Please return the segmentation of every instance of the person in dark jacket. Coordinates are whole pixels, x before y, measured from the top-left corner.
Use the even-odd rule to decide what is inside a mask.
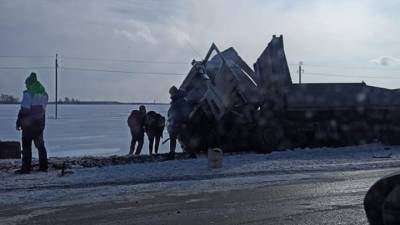
[[[158,151],[160,140],[163,135],[163,133],[165,125],[165,117],[164,117],[160,114],[153,111],[149,111],[147,114],[147,118],[146,133],[148,137],[149,141],[149,154],[152,155],[154,142],[155,140],[155,144],[154,149],[155,154],[158,154]]]
[[[32,153],[32,140],[39,152],[39,171],[47,172],[48,166],[47,152],[44,144],[43,134],[45,127],[45,113],[48,100],[48,95],[42,85],[37,79],[36,73],[31,73],[29,77],[25,81],[27,90],[23,91],[23,97],[21,102],[21,106],[16,123],[16,130],[22,130],[22,165],[21,169],[16,171],[16,173],[30,173],[31,169]]]
[[[147,121],[146,110],[145,106],[141,105],[138,110],[133,110],[128,118],[127,122],[130,129],[132,138],[131,141],[130,150],[129,154],[131,154],[140,155],[144,140],[144,134]],[[135,152],[135,149],[136,141],[138,144]]]
[[[171,100],[170,107],[168,111],[168,124],[167,129],[169,134],[170,140],[170,154],[173,159],[176,147],[176,142],[184,127],[189,117],[191,111],[191,107],[185,98],[185,93],[183,90],[179,90],[174,86],[172,86],[169,91]]]

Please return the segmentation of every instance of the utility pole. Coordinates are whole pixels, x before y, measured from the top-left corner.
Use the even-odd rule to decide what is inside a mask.
[[[55,63],[55,118],[57,121],[58,117],[58,54],[56,54]]]
[[[301,75],[303,71],[304,73],[304,70],[302,68],[303,63],[301,60],[299,63],[298,74],[299,72],[299,84],[301,84]]]

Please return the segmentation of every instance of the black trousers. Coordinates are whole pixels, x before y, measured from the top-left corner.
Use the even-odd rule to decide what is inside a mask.
[[[170,133],[170,153],[175,153],[177,141],[178,135],[171,135]]]
[[[168,130],[170,141],[170,153],[175,153],[177,141],[177,139],[182,131],[182,129],[183,125],[173,125],[175,126],[170,126],[169,125]]]
[[[132,138],[131,141],[130,150],[129,154],[133,154],[138,155],[140,154],[143,146],[144,140],[144,131],[142,132],[137,133],[131,130],[131,134]],[[135,152],[136,141],[138,144]]]
[[[154,140],[155,142],[154,150],[155,154],[158,154],[159,145],[161,136],[159,135],[149,135],[148,133],[149,145],[149,154],[151,155],[153,150]]]
[[[34,124],[30,127],[24,128],[22,130],[22,170],[30,171],[31,169],[32,155],[32,140],[38,150],[39,160],[39,165],[40,169],[47,169],[48,167],[47,151],[46,150],[43,137],[44,126]]]

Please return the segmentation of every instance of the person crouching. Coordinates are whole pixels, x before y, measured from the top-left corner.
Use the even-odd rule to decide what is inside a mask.
[[[154,150],[155,154],[158,154],[158,152],[160,140],[163,135],[164,128],[165,126],[165,117],[164,117],[160,114],[153,111],[149,111],[147,114],[147,118],[146,133],[148,137],[149,141],[149,154],[152,155],[153,151],[153,146],[155,143]]]
[[[145,106],[141,105],[138,110],[133,110],[128,118],[127,122],[130,129],[132,138],[131,141],[130,150],[129,154],[131,154],[140,155],[144,140],[144,134],[147,121],[146,110]],[[135,152],[135,149],[136,141],[138,144]]]

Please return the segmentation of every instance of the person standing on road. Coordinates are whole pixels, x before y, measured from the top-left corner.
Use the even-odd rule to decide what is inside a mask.
[[[191,111],[191,107],[185,98],[186,92],[178,89],[174,86],[172,86],[169,91],[171,100],[170,107],[168,111],[168,122],[167,129],[169,134],[170,142],[170,158],[174,158],[176,146],[177,139],[181,134],[189,117]]]
[[[147,114],[147,118],[146,133],[148,137],[149,141],[149,154],[152,155],[153,148],[154,142],[155,140],[155,145],[154,150],[155,154],[158,154],[158,151],[160,140],[163,135],[163,133],[165,125],[165,117],[164,117],[160,114],[153,111],[149,111]]]
[[[145,106],[141,105],[138,110],[133,110],[128,118],[127,122],[130,129],[131,135],[132,136],[129,155],[130,154],[140,155],[144,140],[144,134],[147,121],[146,110]],[[136,141],[138,144],[135,152],[135,149]]]
[[[22,174],[31,172],[32,150],[32,140],[39,152],[39,171],[47,172],[48,166],[47,152],[44,143],[43,134],[45,127],[45,114],[48,101],[48,96],[42,84],[37,79],[37,74],[32,72],[29,77],[25,80],[26,88],[27,88],[23,93],[23,97],[21,102],[21,106],[16,123],[16,130],[22,130],[22,165],[21,169],[15,172]]]

